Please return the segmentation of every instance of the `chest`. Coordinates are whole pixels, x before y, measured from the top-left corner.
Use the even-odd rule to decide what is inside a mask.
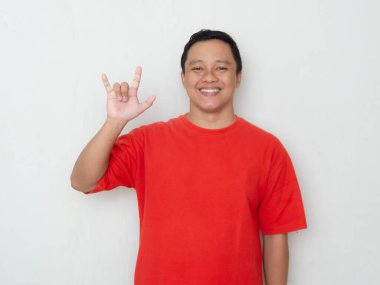
[[[146,194],[156,199],[171,197],[171,200],[180,201],[184,203],[195,203],[200,206],[207,201],[214,201],[216,209],[221,206],[224,210],[226,206],[233,207],[233,203],[248,203],[253,206],[258,203],[257,190],[265,184],[266,176],[263,158],[258,148],[241,138],[232,140],[228,137],[218,137],[209,136],[201,138],[183,137],[167,138],[163,137],[158,140],[147,149],[145,160],[147,185]]]

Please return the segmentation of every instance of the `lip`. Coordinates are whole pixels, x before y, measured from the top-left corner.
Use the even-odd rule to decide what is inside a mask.
[[[205,96],[216,96],[221,90],[221,88],[217,87],[203,87],[198,89],[201,94]]]

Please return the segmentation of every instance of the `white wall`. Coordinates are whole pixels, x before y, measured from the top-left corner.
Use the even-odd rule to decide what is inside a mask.
[[[290,235],[291,262],[289,281],[290,285],[351,284],[380,284],[380,274],[378,270],[380,198],[379,165],[380,127],[380,78],[379,1],[332,0],[252,1],[203,0],[181,1],[61,0],[10,1],[0,0],[0,80],[1,84],[0,125],[1,190],[0,195],[0,284],[63,284],[132,284],[138,245],[138,212],[135,192],[129,188],[88,196],[71,189],[69,177],[77,155],[105,120],[105,94],[100,78],[102,72],[107,73],[111,81],[131,80],[135,66],[140,63],[143,67],[143,78],[140,90],[140,98],[157,95],[154,106],[126,127],[125,133],[136,126],[176,116],[188,110],[188,100],[180,82],[179,60],[184,45],[191,34],[202,28],[220,29],[230,33],[237,41],[243,57],[244,71],[243,84],[236,96],[236,113],[275,134],[281,139],[292,156],[302,189],[310,229]]]

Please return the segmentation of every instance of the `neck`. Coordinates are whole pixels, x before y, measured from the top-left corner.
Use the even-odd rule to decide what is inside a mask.
[[[236,119],[237,117],[234,113],[233,108],[231,111],[222,113],[214,113],[196,112],[190,109],[189,113],[187,115],[188,120],[194,124],[200,127],[208,129],[218,129],[222,128],[227,127],[233,123]]]

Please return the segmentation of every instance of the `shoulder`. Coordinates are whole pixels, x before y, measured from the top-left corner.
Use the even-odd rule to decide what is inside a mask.
[[[281,147],[283,146],[279,138],[273,133],[247,120],[242,117],[240,117],[242,124],[242,132],[248,137],[268,146],[277,147]]]
[[[139,126],[131,128],[130,131],[123,135],[121,136],[130,136],[138,138],[142,138],[153,134],[161,133],[165,131],[169,130],[178,125],[179,121],[179,117],[173,117],[175,118],[170,118],[165,120],[161,120],[149,123],[145,123]]]
[[[177,123],[178,119],[179,118],[168,118],[170,119],[156,121],[151,123],[144,124],[138,127],[139,130],[146,133],[157,131],[161,131],[170,128]]]
[[[266,161],[270,162],[272,164],[276,164],[276,162],[281,162],[290,160],[289,154],[285,146],[279,137],[275,134],[259,126],[244,119],[242,119],[244,124],[244,136],[246,140],[249,140],[250,144],[258,149],[264,156]]]

